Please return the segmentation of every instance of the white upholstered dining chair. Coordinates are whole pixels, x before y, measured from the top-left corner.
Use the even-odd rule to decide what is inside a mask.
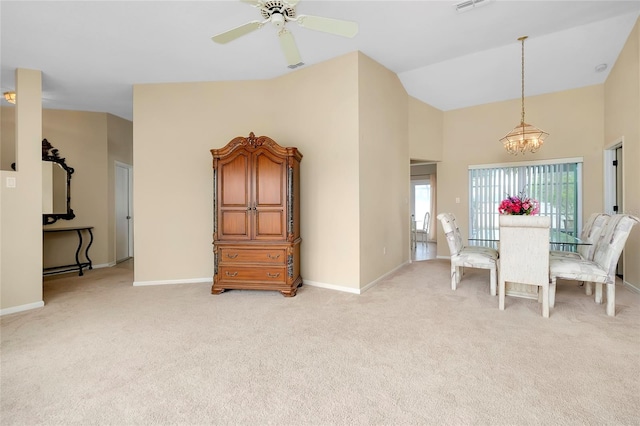
[[[430,221],[430,212],[426,212],[424,216],[422,228],[423,229],[417,231],[420,236],[422,242],[426,243],[428,241],[428,237]]]
[[[547,216],[501,215],[498,220],[500,229],[499,242],[500,257],[499,262],[499,309],[504,310],[505,306],[506,282],[539,286],[541,289],[542,317],[549,318],[549,242],[551,218]]]
[[[498,254],[497,250],[489,247],[471,246],[464,246],[462,237],[454,215],[450,213],[441,213],[436,217],[441,223],[446,237],[450,252],[451,260],[451,288],[455,291],[460,281],[466,267],[484,269],[490,269],[490,295],[496,296],[497,278],[497,264]]]
[[[550,255],[553,259],[555,257],[566,258],[580,258],[588,260],[592,260],[595,252],[595,248],[596,244],[600,238],[611,215],[604,213],[594,213],[589,217],[580,234],[580,239],[588,244],[578,245],[577,252],[563,251],[550,251]]]
[[[552,308],[555,303],[555,292],[558,279],[584,281],[587,288],[587,294],[591,294],[590,289],[591,282],[596,284],[595,303],[602,303],[602,286],[607,285],[606,299],[606,315],[615,316],[615,273],[618,260],[633,226],[640,223],[640,219],[631,215],[617,214],[610,217],[600,239],[596,242],[593,260],[578,258],[550,258],[549,272],[550,278],[550,290],[549,301]]]

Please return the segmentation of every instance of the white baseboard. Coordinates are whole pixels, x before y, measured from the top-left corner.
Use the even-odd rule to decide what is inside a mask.
[[[406,262],[399,265],[395,268],[390,271],[379,277],[362,288],[360,292],[361,293],[373,287],[378,284],[378,283],[409,263],[410,262]]]
[[[204,283],[213,283],[213,277],[207,277],[205,278],[182,279],[172,280],[160,280],[138,281],[134,281],[132,286],[140,286],[163,285],[183,284]]]
[[[25,311],[39,308],[44,307],[44,301],[38,301],[40,302],[36,302],[28,304],[12,307],[3,309],[0,309],[0,316],[16,313]]]
[[[103,268],[112,267],[116,265],[116,262],[110,262],[108,263],[102,264],[92,265],[93,269],[98,269]],[[86,268],[83,268],[83,270],[86,270]]]
[[[628,288],[632,291],[640,294],[640,288],[637,286],[633,284],[623,280],[623,285]]]
[[[333,290],[345,292],[355,294],[359,294],[361,293],[360,289],[349,287],[339,286],[337,285],[318,282],[303,279],[303,285],[305,285]]]
[[[357,288],[347,287],[331,284],[316,282],[303,279],[303,285],[307,285],[311,286],[316,287],[345,292],[353,294],[361,294],[366,291],[378,284],[381,281],[401,268],[411,262],[407,261],[392,270],[383,275],[361,288]]]
[[[450,260],[451,256],[445,256],[439,255],[435,258],[438,259],[443,259]]]

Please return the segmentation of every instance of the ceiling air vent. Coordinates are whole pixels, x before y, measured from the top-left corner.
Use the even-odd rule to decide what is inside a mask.
[[[488,4],[492,0],[467,0],[456,4],[455,7],[457,12],[463,12],[471,10],[477,7],[479,7]]]

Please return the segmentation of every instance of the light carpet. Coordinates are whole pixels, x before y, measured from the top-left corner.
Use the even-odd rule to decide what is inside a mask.
[[[133,270],[121,267],[88,271],[84,277],[69,275],[53,277],[44,282],[44,308],[1,317],[0,424],[5,425],[210,425],[541,425],[640,425],[640,295],[617,285],[617,317],[606,317],[604,305],[595,304],[575,282],[560,283],[550,319],[542,318],[538,301],[507,297],[505,311],[498,311],[498,298],[490,296],[488,271],[468,269],[456,292],[450,289],[448,260],[433,260],[408,264],[361,296],[302,285],[294,299],[270,291],[231,291],[211,296],[209,284],[194,284],[132,287]]]

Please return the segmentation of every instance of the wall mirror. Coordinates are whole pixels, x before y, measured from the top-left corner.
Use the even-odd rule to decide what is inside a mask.
[[[72,220],[75,216],[70,204],[70,187],[71,177],[75,170],[66,164],[65,158],[60,157],[58,149],[55,149],[46,139],[42,139],[42,171],[43,193],[43,225],[54,224],[58,219]]]

